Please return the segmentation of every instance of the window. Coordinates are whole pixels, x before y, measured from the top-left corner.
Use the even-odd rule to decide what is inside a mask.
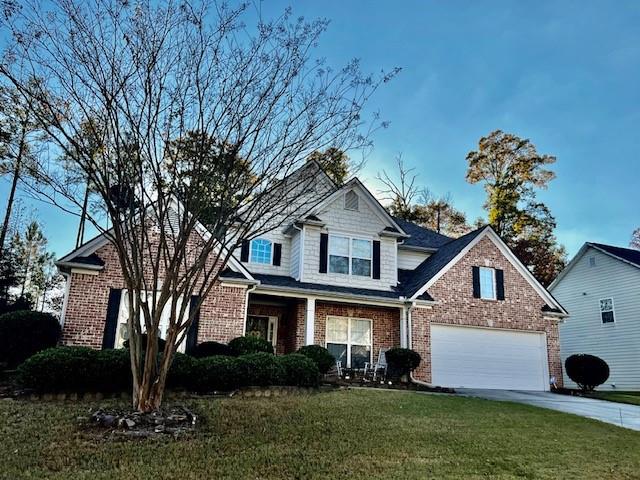
[[[359,208],[359,198],[357,194],[353,191],[350,191],[345,194],[344,201],[344,208],[347,210],[352,210],[357,211]]]
[[[495,270],[491,268],[481,267],[479,268],[480,286],[480,298],[485,299],[489,299],[496,300],[495,283]]]
[[[118,316],[118,323],[114,348],[123,348],[125,341],[129,339],[129,335],[127,322],[129,315],[129,296],[127,290],[122,290]],[[170,299],[165,305],[160,320],[159,329],[160,337],[165,339],[171,318],[172,302]],[[151,298],[151,292],[141,292],[141,298],[143,302],[148,298]],[[186,337],[178,347],[178,352],[184,352],[186,344]],[[179,315],[182,307],[182,297],[180,297],[176,309],[176,314]],[[140,320],[142,332],[146,331],[142,317]],[[189,307],[185,306],[184,316],[189,316]],[[183,318],[180,322],[187,320]],[[140,315],[143,315],[141,311]]]
[[[589,266],[591,267],[595,267],[596,265],[596,258],[594,257],[589,257]]]
[[[364,319],[341,317],[327,317],[326,330],[326,347],[332,354],[337,361],[341,361],[343,367],[360,369],[364,368],[364,364],[371,361],[372,341],[371,342],[372,328],[372,320]]]
[[[341,236],[329,235],[329,273],[349,274],[357,276],[371,277],[372,265],[372,241]]]
[[[255,239],[251,241],[250,248],[250,263],[268,264],[272,264],[272,242],[268,240],[264,239]]]
[[[614,307],[612,297],[607,299],[603,299],[599,301],[600,305],[601,320],[603,324],[613,323],[615,322]]]

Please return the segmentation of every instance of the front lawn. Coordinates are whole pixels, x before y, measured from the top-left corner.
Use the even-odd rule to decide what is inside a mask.
[[[640,470],[640,433],[558,412],[522,405],[468,398],[381,391],[341,391],[304,397],[261,399],[189,400],[188,405],[202,418],[201,428],[194,437],[180,441],[156,440],[104,442],[78,430],[75,418],[86,415],[91,405],[86,403],[65,404],[0,400],[0,478],[9,479],[178,479],[231,478],[235,479],[342,478],[569,478],[637,478]]]
[[[625,403],[635,405],[640,405],[640,392],[607,391],[595,391],[588,394],[589,397],[594,398],[615,402]]]

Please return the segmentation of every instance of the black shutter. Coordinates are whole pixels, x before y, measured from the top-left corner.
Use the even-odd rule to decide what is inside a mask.
[[[499,269],[495,270],[496,292],[496,296],[497,300],[503,300],[505,299],[504,292],[504,275],[503,270]]]
[[[276,266],[280,266],[281,264],[281,257],[282,245],[279,243],[274,243],[273,246],[274,250],[273,255],[273,265]]]
[[[320,240],[320,244],[319,273],[327,273],[328,248],[328,234],[324,233],[321,233]]]
[[[249,243],[251,243],[247,240],[243,240],[242,242],[241,249],[241,262],[248,262],[249,260]]]
[[[122,289],[116,289],[110,288],[109,295],[103,338],[102,347],[104,349],[113,349],[115,345],[118,318]]]
[[[372,267],[373,275],[373,279],[380,279],[380,241],[374,239],[373,244],[373,269]]]
[[[480,276],[479,267],[475,266],[472,267],[473,289],[473,297],[476,298],[480,298]]]
[[[192,354],[197,346],[197,342],[198,330],[200,315],[200,309],[198,309],[189,328],[187,335],[186,341],[185,352],[188,354]],[[193,295],[195,296],[191,296],[189,307],[189,316],[191,316],[196,308],[199,301],[201,297]]]

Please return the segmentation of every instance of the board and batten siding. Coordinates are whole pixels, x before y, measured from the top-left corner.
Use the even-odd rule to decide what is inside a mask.
[[[595,355],[604,359],[610,367],[610,376],[607,382],[598,388],[602,390],[640,390],[640,269],[605,254],[594,248],[588,248],[583,255],[551,291],[556,298],[568,311],[570,316],[560,327],[561,356],[563,363],[569,355],[583,353]],[[615,322],[610,324],[603,324],[601,320],[599,301],[606,298],[613,298]],[[576,387],[565,374],[565,386]],[[595,266],[590,266],[590,258],[595,258]]]
[[[405,270],[413,270],[416,268],[425,260],[431,255],[425,252],[420,252],[402,249],[399,248],[397,253],[398,257],[398,268]]]

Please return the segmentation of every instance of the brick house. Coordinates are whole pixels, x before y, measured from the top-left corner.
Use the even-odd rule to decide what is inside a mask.
[[[305,344],[325,345],[345,367],[358,368],[377,358],[381,349],[397,346],[414,348],[424,359],[414,378],[440,386],[548,390],[551,376],[560,384],[562,379],[557,327],[568,313],[533,277],[489,226],[455,239],[391,216],[356,177],[338,188],[320,171],[317,182],[324,182],[332,191],[303,218],[288,218],[281,228],[242,244],[221,274],[211,294],[205,300],[182,348],[187,351],[197,343],[212,340],[223,342],[250,332],[273,342],[277,354],[292,352]],[[125,337],[126,309],[122,278],[114,247],[100,235],[56,262],[67,281],[63,315],[63,344],[118,349]]]

